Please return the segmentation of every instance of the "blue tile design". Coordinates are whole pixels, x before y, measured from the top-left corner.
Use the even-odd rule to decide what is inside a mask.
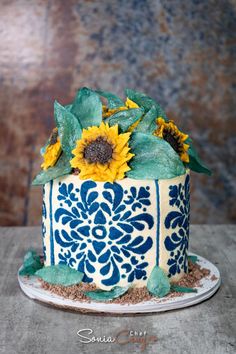
[[[144,259],[144,255],[150,250],[153,244],[153,240],[148,233],[154,226],[154,217],[146,210],[151,204],[149,186],[144,186],[138,187],[132,186],[125,191],[119,183],[104,183],[100,197],[96,189],[98,183],[91,181],[84,181],[78,189],[71,183],[67,184],[63,183],[59,183],[59,187],[57,192],[57,198],[60,202],[60,206],[53,212],[55,232],[54,230],[55,243],[61,247],[59,254],[59,263],[75,267],[79,270],[85,273],[84,281],[88,282],[92,282],[95,271],[99,265],[99,272],[103,276],[102,284],[106,286],[112,286],[118,283],[121,278],[126,278],[129,283],[136,279],[147,279],[146,269],[149,263]],[[50,210],[52,211],[50,199]],[[143,230],[146,230],[144,235]]]
[[[52,202],[53,184],[53,180],[51,180],[50,183],[49,201],[50,224],[50,249],[51,261],[51,265],[53,265],[55,264],[54,253],[54,241],[53,224],[53,220],[54,222],[53,215],[53,206]]]
[[[159,246],[160,230],[160,202],[159,185],[158,180],[155,180],[156,192],[156,196],[157,214],[157,227],[156,240],[157,244],[156,255],[156,265],[159,266],[159,250],[160,244]]]

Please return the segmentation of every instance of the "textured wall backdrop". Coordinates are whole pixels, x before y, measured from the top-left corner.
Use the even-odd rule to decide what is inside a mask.
[[[103,0],[99,1],[47,0],[0,0],[0,7],[0,137],[1,141],[0,206],[0,225],[30,225],[40,223],[41,209],[41,189],[30,186],[31,180],[38,170],[41,162],[39,150],[53,126],[53,102],[55,98],[63,104],[69,103],[78,87],[85,86],[110,90],[121,95],[124,88],[128,87],[143,91],[159,100],[168,113],[184,131],[190,132],[202,157],[215,172],[212,178],[192,173],[192,223],[227,223],[236,221],[236,190],[235,179],[236,133],[234,95],[236,84],[235,58],[236,54],[236,4],[234,0],[162,0]]]

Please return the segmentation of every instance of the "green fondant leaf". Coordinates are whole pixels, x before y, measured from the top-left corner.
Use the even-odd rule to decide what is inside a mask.
[[[71,268],[66,265],[61,264],[57,264],[59,265],[46,266],[36,272],[35,275],[47,282],[51,284],[55,284],[59,285],[68,286],[75,285],[81,282],[84,275],[85,274],[81,272]]]
[[[127,172],[127,176],[131,178],[138,179],[166,179],[173,178],[177,176],[182,175],[186,172],[186,170],[183,164],[178,155],[170,145],[164,140],[153,135],[136,132],[132,134],[129,144],[131,148],[131,152],[135,154],[130,163],[131,170]]]
[[[62,153],[55,166],[51,167],[46,170],[42,170],[35,178],[32,183],[32,185],[42,185],[54,179],[70,173],[71,171],[71,166],[68,158],[66,154]]]
[[[133,108],[135,109],[123,110],[125,111],[120,111],[114,114],[108,118],[103,121],[109,124],[109,126],[112,126],[118,124],[119,127],[121,132],[126,132],[131,125],[141,118],[144,112],[145,111],[141,108]]]
[[[43,264],[41,262],[39,255],[38,256],[35,250],[29,250],[25,255],[24,257],[23,266],[19,272],[20,275],[22,276],[26,276],[34,275],[36,271],[42,268],[43,266]]]
[[[186,141],[190,146],[188,150],[189,157],[190,159],[189,163],[186,163],[186,166],[192,170],[199,173],[203,173],[208,175],[212,175],[212,173],[210,169],[202,162],[197,152],[190,141]]]
[[[156,120],[158,117],[158,113],[156,106],[152,106],[150,110],[145,114],[141,121],[138,125],[135,130],[137,132],[149,133],[152,134],[154,130],[155,130],[157,126],[156,124]]]
[[[189,255],[188,258],[188,260],[192,262],[194,264],[198,262],[198,257],[194,255]]]
[[[179,285],[172,284],[171,286],[171,290],[173,291],[187,293],[197,293],[197,289],[192,288],[188,287],[179,286]]]
[[[110,290],[111,291],[100,290],[99,288],[99,290],[84,292],[86,296],[87,296],[94,300],[101,301],[108,301],[118,297],[122,295],[127,292],[130,286],[131,285],[129,285],[125,287],[121,287],[117,286]]]
[[[65,108],[69,111],[71,111],[73,106],[72,104],[67,104],[69,105],[65,105]]]
[[[57,126],[62,147],[62,149],[69,159],[73,156],[72,155],[71,151],[75,148],[76,142],[78,140],[81,138],[82,130],[81,124],[80,123],[76,117],[64,107],[60,105],[56,100],[54,106],[54,111],[55,119]]]
[[[73,107],[71,108],[71,112],[78,118],[83,128],[87,128],[91,126],[98,126],[101,124],[102,120],[102,104],[99,97],[97,93],[85,87],[78,91],[73,103]]]
[[[98,90],[94,91],[99,94],[101,96],[106,98],[108,103],[108,107],[111,109],[118,108],[122,106],[124,106],[124,102],[117,96],[107,91]]]
[[[146,113],[147,112],[153,107],[151,106],[155,106],[157,110],[157,117],[155,118],[161,117],[165,119],[165,120],[169,120],[168,119],[164,111],[158,103],[150,97],[144,94],[134,90],[130,89],[126,89],[125,91],[128,98],[129,98],[136,103],[141,107],[144,107]]]
[[[155,296],[159,297],[163,297],[169,293],[170,291],[170,284],[169,279],[163,270],[159,266],[155,266],[152,271],[149,278],[148,277],[147,287],[149,292]]]

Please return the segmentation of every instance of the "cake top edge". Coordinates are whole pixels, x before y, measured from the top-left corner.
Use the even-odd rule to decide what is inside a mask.
[[[190,171],[188,168],[183,175],[181,175],[168,179],[145,179],[134,179],[127,177],[122,178],[124,179],[114,181],[113,183],[117,183],[124,186],[129,185],[135,186],[140,185],[151,185],[152,183],[161,182],[167,182],[168,184],[181,183],[185,180],[186,176],[190,176]],[[58,177],[53,180],[54,182],[59,184],[64,183],[64,182],[68,184],[72,182],[72,183],[80,185],[81,184],[86,181],[79,178],[78,179],[78,175],[74,173],[69,174]],[[101,185],[108,184],[111,182],[98,181],[94,181],[98,186]],[[48,183],[49,185],[51,181],[49,181]]]
[[[189,170],[210,175],[211,172],[200,159],[190,136],[178,128],[174,121],[169,119],[159,103],[150,97],[140,92],[129,89],[125,90],[126,99],[124,100],[110,92],[84,87],[78,90],[72,103],[64,106],[55,101],[54,108],[55,127],[52,131],[46,143],[41,149],[43,160],[40,171],[33,181],[33,185],[42,185],[56,178],[70,174],[75,174],[81,180],[89,179],[99,182],[113,182],[127,178],[146,180],[158,180],[174,178],[183,175]]]

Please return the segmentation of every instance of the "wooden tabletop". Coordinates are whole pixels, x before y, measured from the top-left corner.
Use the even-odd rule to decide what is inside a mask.
[[[144,352],[157,354],[174,353],[198,353],[203,354],[208,353],[220,354],[236,352],[236,345],[235,341],[236,333],[236,248],[235,237],[236,229],[235,225],[193,225],[191,229],[190,242],[190,250],[206,258],[219,268],[222,279],[221,289],[210,299],[193,307],[167,312],[148,315],[123,316],[97,315],[68,312],[43,305],[35,302],[27,298],[20,289],[17,280],[17,271],[27,250],[32,247],[41,252],[41,229],[37,227],[17,228],[10,227],[0,228],[0,264],[1,284],[0,321],[1,325],[0,336],[0,353],[32,353],[36,354],[51,353],[108,353],[142,353],[141,344],[130,342],[126,344],[93,342],[83,343],[77,333],[79,330],[88,329],[94,330],[90,336],[87,332],[79,332],[89,338],[96,337],[114,337],[122,330],[142,332],[146,331],[148,336],[157,336],[157,341],[152,344],[148,344]],[[139,338],[136,333],[134,338]]]

